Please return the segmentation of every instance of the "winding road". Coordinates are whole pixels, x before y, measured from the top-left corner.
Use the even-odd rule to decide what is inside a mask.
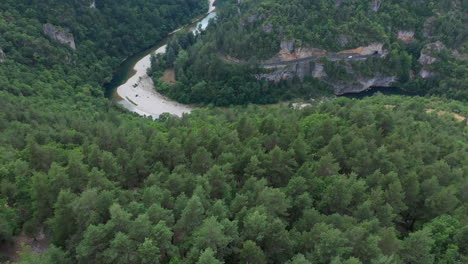
[[[383,55],[379,54],[364,55],[356,54],[353,55],[349,54],[339,54],[333,53],[335,54],[317,56],[313,56],[292,60],[276,62],[266,63],[259,63],[262,67],[269,68],[270,68],[293,65],[298,63],[310,61],[315,61],[321,58],[326,58],[327,60],[334,61],[342,60],[347,61],[353,61],[364,60],[370,57],[380,57]]]

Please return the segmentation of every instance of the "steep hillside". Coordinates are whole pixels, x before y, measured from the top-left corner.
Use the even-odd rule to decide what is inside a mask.
[[[222,1],[219,5],[219,17],[209,30],[192,46],[186,49],[188,54],[182,53],[175,67],[176,78],[181,84],[165,92],[174,98],[187,102],[199,102],[221,104],[236,104],[249,102],[264,103],[300,96],[306,98],[322,96],[325,84],[336,94],[357,93],[372,87],[398,87],[410,93],[435,94],[466,101],[468,97],[467,77],[468,37],[468,7],[465,1],[411,1],[407,0],[373,1],[363,0],[347,1],[324,0],[320,1],[245,0],[241,1]],[[239,88],[238,79],[243,79],[249,88]],[[201,98],[197,95],[203,90],[209,95]],[[172,67],[175,57],[167,65]]]

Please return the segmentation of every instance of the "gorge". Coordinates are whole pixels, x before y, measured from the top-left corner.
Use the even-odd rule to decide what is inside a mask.
[[[153,81],[147,74],[147,70],[151,65],[150,58],[152,54],[157,54],[164,53],[167,47],[166,42],[174,33],[182,29],[191,30],[195,35],[198,29],[205,29],[211,19],[216,18],[215,4],[215,0],[209,0],[209,9],[206,15],[198,19],[193,23],[173,31],[168,37],[149,49],[143,51],[125,60],[121,65],[114,75],[113,80],[106,86],[107,94],[116,102],[130,111],[143,116],[150,116],[157,119],[163,113],[167,113],[181,117],[183,113],[189,113],[194,107],[182,104],[170,99],[158,93]]]

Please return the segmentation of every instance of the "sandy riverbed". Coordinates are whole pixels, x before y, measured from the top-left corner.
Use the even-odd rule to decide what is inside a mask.
[[[194,108],[190,106],[181,104],[165,97],[156,91],[153,80],[145,73],[150,66],[150,53],[135,64],[134,69],[136,73],[122,85],[117,88],[116,93],[122,99],[117,102],[129,110],[144,116],[150,116],[156,118],[163,113],[169,113],[175,115],[180,116],[184,113],[190,113]],[[215,6],[213,5],[215,0],[210,0],[209,15],[199,22],[203,29],[207,26],[209,19],[214,17],[216,13],[213,13]],[[157,53],[164,53],[166,50],[166,45],[163,45],[154,52]],[[197,27],[191,30],[196,30]]]

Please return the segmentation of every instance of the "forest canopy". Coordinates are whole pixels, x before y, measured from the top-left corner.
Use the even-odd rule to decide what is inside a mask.
[[[199,264],[244,263],[422,264],[439,263],[461,264],[468,262],[468,181],[467,106],[465,102],[434,97],[376,96],[363,99],[335,98],[302,105],[284,103],[266,106],[250,105],[225,108],[208,107],[180,117],[165,114],[156,120],[131,114],[105,97],[102,86],[123,58],[160,40],[168,32],[206,11],[206,1],[167,0],[96,1],[96,9],[86,0],[67,1],[5,0],[0,8],[0,263],[16,260],[23,264],[112,263],[195,263]],[[242,91],[252,94],[238,104],[252,103],[254,97],[264,104],[299,94],[292,90],[287,93],[278,90],[272,95],[267,84],[253,81],[243,75],[254,68],[232,68],[227,70],[242,79],[224,79],[236,85],[243,84]],[[162,61],[185,67],[186,58],[192,59],[191,47],[203,46],[208,33],[195,40],[181,31],[171,45],[181,47],[173,61]],[[42,32],[45,23],[51,23],[75,36],[76,50],[51,39]],[[45,246],[39,252],[20,244],[20,238],[45,241]],[[327,93],[327,87],[310,79],[305,91],[309,93]],[[230,105],[236,93],[215,95],[219,105]],[[221,83],[223,71],[217,71],[215,76]],[[447,86],[458,90],[457,83],[447,82]],[[201,103],[215,97],[197,98]],[[15,255],[16,246],[22,251]]]
[[[466,1],[450,0],[439,1],[379,0],[372,1],[366,0],[345,1],[331,0],[312,1],[308,0],[252,0],[232,1],[217,1],[217,17],[200,36],[188,43],[182,33],[177,35],[168,43],[167,53],[153,60],[152,72],[158,91],[180,102],[224,106],[253,103],[266,104],[297,98],[306,99],[330,96],[336,87],[347,87],[385,77],[395,80],[386,86],[396,87],[409,94],[429,94],[468,102],[468,20],[468,5]],[[306,65],[296,63],[288,73],[288,64],[272,69],[261,66],[266,62],[277,62],[281,54],[289,53],[290,57],[299,56],[319,50],[329,54],[377,44],[382,46],[381,56],[352,61],[325,56],[313,59]],[[168,85],[159,79],[165,69],[174,69],[176,85]],[[314,74],[317,64],[327,66],[321,74]],[[440,50],[427,51],[435,42]],[[269,73],[274,76],[274,81],[261,76]],[[430,57],[431,62],[424,62]]]

